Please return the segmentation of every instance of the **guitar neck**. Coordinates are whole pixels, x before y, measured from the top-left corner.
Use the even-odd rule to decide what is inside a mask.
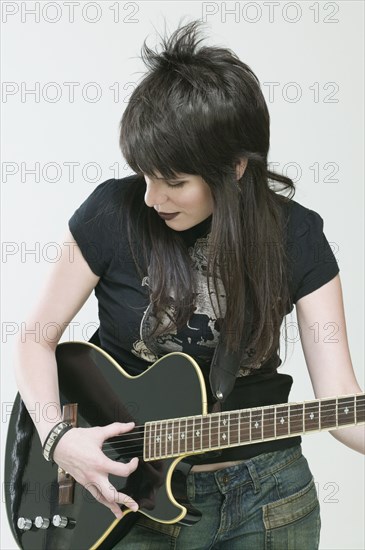
[[[326,431],[365,423],[365,393],[348,395],[340,397],[319,399],[297,403],[288,403],[202,415],[148,422],[145,424],[144,447],[144,457],[146,461],[201,453],[216,450],[289,437],[322,431]]]

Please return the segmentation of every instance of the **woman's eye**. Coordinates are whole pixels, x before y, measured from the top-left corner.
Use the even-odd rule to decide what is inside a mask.
[[[166,182],[169,187],[182,187],[186,182],[187,181],[175,182],[176,183],[171,182],[171,183],[167,181],[168,182]]]

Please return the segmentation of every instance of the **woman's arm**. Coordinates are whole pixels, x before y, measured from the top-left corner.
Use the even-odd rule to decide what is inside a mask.
[[[67,326],[86,301],[99,279],[90,269],[71,233],[68,231],[64,239],[68,246],[62,246],[60,260],[53,265],[36,306],[26,321],[25,328],[17,340],[16,350],[17,354],[15,366],[16,379],[19,391],[26,406],[29,411],[36,410],[36,403],[39,410],[49,411],[49,418],[41,416],[35,424],[42,443],[52,427],[62,419],[62,413],[60,409],[55,349],[61,337]],[[50,407],[49,403],[55,403],[55,407]]]
[[[68,246],[63,246],[60,260],[54,265],[35,308],[26,321],[26,329],[17,341],[15,370],[17,384],[22,398],[31,416],[33,410],[47,411],[48,417],[42,416],[38,419],[32,418],[41,440],[42,444],[50,431],[62,418],[60,407],[57,367],[55,352],[58,343],[66,327],[84,304],[99,280],[98,276],[93,273],[69,230],[64,239]],[[102,442],[106,439],[132,429],[133,425],[117,422],[104,427],[82,428],[73,428],[64,435],[55,449],[54,458],[57,463],[83,485],[118,517],[122,516],[121,511],[116,502],[123,503],[136,510],[137,504],[123,493],[119,493],[109,484],[108,473],[125,477],[135,470],[139,462],[136,458],[127,464],[111,461],[101,450]],[[94,487],[101,488],[97,492]]]
[[[330,281],[315,291],[301,298],[296,304],[296,308],[302,347],[316,398],[339,396],[362,392],[354,373],[348,343],[341,283],[339,273]],[[365,435],[364,424],[355,427],[343,428],[330,432],[334,437],[352,449],[365,454]],[[336,329],[331,338],[328,338],[328,332],[325,328],[328,322]],[[315,341],[315,326],[319,327],[319,339]]]

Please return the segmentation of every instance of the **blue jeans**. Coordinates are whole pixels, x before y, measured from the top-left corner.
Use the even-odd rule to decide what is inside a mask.
[[[188,487],[188,497],[191,503],[202,512],[202,519],[192,526],[185,526],[178,524],[161,524],[141,514],[139,519],[128,534],[113,548],[127,550],[300,550],[318,550],[321,526],[319,503],[313,477],[299,445],[288,449],[262,454],[236,465],[212,472],[200,472],[190,473],[187,479]]]

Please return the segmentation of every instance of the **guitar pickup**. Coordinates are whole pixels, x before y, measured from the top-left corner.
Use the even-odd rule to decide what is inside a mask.
[[[59,505],[73,504],[74,498],[74,491],[75,481],[73,477],[66,471],[59,467],[58,472],[57,480],[59,488],[59,496],[58,501]],[[73,404],[68,404],[63,406],[63,420],[71,423],[75,428],[77,425],[77,419],[78,407],[77,403]]]

